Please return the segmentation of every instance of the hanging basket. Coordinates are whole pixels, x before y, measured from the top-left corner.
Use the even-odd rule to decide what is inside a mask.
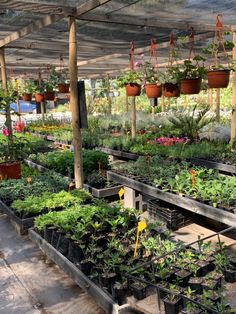
[[[208,84],[209,88],[226,88],[228,85],[229,84],[230,70],[209,70],[207,73],[208,80]]]
[[[23,101],[27,102],[31,102],[32,100],[32,93],[23,93],[22,96]]]
[[[136,83],[131,83],[129,84],[125,84],[126,92],[127,96],[139,96],[141,93],[141,85]]]
[[[180,90],[178,84],[166,83],[164,85],[163,92],[164,96],[169,98],[172,97],[179,97],[180,95]]]
[[[17,162],[7,163],[0,163],[0,176],[4,179],[19,179],[21,176],[21,166],[20,162],[16,161]]]
[[[145,84],[145,88],[146,94],[148,98],[157,98],[162,96],[162,85],[152,84]]]
[[[36,93],[35,96],[35,101],[38,102],[43,102],[44,100],[44,94],[42,93]]]
[[[201,87],[201,83],[202,79],[200,78],[196,78],[194,79],[185,79],[181,80],[180,89],[181,94],[198,94],[200,91]]]
[[[53,101],[55,98],[55,92],[53,91],[48,91],[44,93],[44,99],[49,101]]]
[[[59,93],[69,93],[69,89],[70,85],[71,84],[62,83],[58,84],[58,87]]]

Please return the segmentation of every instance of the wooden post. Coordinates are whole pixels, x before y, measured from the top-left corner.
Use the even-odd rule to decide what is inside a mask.
[[[231,145],[233,149],[236,149],[236,72],[233,72],[232,93],[232,108],[231,127]],[[233,52],[233,60],[236,61],[236,32],[233,32],[233,41],[234,45]]]
[[[107,93],[108,109],[108,113],[111,114],[112,112],[112,100],[110,94],[110,82],[109,73],[107,76]]]
[[[135,97],[130,97],[131,99],[131,135],[132,139],[135,139],[136,135],[136,110]]]
[[[127,94],[126,96],[125,109],[126,112],[130,111],[129,110],[129,105],[128,107],[129,103],[128,101],[129,101]]]
[[[162,95],[162,99],[161,108],[161,112],[164,112],[165,110],[165,101],[163,93]]]
[[[75,184],[76,188],[83,188],[83,171],[82,150],[82,143],[80,125],[80,113],[78,103],[78,94],[77,83],[78,79],[77,58],[77,47],[76,26],[76,22],[75,17],[70,16],[69,19],[69,62],[70,84],[70,100],[72,116],[72,130],[73,134],[74,156],[74,166]]]
[[[216,115],[216,121],[219,122],[220,122],[220,88],[217,88],[216,91],[216,107],[215,111]]]
[[[208,91],[208,103],[210,107],[210,110],[213,111],[213,90],[211,87]]]
[[[4,47],[1,47],[0,50],[0,57],[1,71],[2,85],[4,92],[5,95],[7,95],[7,76],[6,71],[5,54]],[[6,127],[7,125],[9,136],[8,134],[9,140],[9,141],[13,142],[12,122],[11,119],[10,106],[7,106],[6,109]]]

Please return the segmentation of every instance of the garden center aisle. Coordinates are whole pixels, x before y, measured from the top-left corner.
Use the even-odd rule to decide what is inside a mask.
[[[36,314],[40,313],[47,314],[103,314],[104,312],[94,303],[92,299],[75,284],[54,264],[50,262],[45,262],[45,257],[37,247],[26,237],[18,236],[5,215],[0,213],[0,307],[0,314]]]

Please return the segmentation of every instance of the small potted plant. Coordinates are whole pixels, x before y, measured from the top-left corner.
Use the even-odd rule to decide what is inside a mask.
[[[234,65],[233,61],[229,60],[229,59],[228,55],[225,61],[229,64],[226,66],[221,63],[220,57],[218,53],[220,46],[222,43],[218,41],[217,40],[214,44],[210,43],[207,47],[203,49],[203,53],[208,54],[210,54],[215,57],[215,64],[212,65],[207,72],[208,84],[209,88],[225,88],[228,86],[230,75],[230,71],[233,70],[234,72]],[[231,51],[234,46],[233,42],[232,42],[228,40],[223,42],[225,50],[230,49]]]
[[[179,83],[180,79],[180,75],[179,66],[177,65],[173,65],[167,69],[166,72],[161,72],[160,75],[159,80],[163,85],[163,93],[165,97],[179,97],[180,95]]]
[[[39,85],[36,87],[35,92],[35,101],[39,103],[44,101],[44,87],[42,83],[41,86]]]
[[[127,97],[128,96],[139,96],[141,93],[141,74],[133,70],[129,70],[131,71],[126,72],[121,76],[118,78],[118,82],[120,87],[124,87],[125,85]]]
[[[46,100],[53,101],[55,98],[55,90],[57,86],[58,78],[57,72],[55,70],[55,66],[51,65],[48,65],[48,72],[49,74],[47,80],[44,81],[44,89],[45,87],[44,98]]]
[[[183,64],[179,67],[180,73],[180,90],[182,94],[197,94],[200,92],[202,79],[206,78],[206,75],[207,71],[203,63],[205,60],[202,56],[198,55],[197,55],[191,60],[185,60]],[[202,62],[202,64],[199,63]]]
[[[22,97],[23,101],[27,101],[28,102],[32,101],[32,96],[36,89],[36,85],[35,85],[34,81],[33,81],[29,79],[27,80],[25,80],[23,86],[23,90]]]
[[[148,98],[157,98],[162,96],[162,86],[159,82],[158,78],[158,74],[148,61],[146,62],[143,67],[143,72],[145,83],[145,88],[146,94]]]
[[[68,82],[68,70],[66,69],[62,69],[58,71],[55,71],[54,75],[55,74],[57,77],[57,81],[59,93],[69,93],[69,88],[70,86]]]

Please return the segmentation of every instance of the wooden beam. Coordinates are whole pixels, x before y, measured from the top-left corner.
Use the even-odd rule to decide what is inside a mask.
[[[74,17],[70,17],[69,20],[69,63],[70,85],[70,102],[72,114],[72,130],[73,134],[74,156],[74,168],[75,184],[76,188],[83,188],[83,172],[82,149],[82,142],[80,126],[80,113],[78,101],[78,89],[77,84],[78,80],[77,59],[76,21]]]
[[[0,47],[2,47],[6,45],[13,41],[23,37],[33,32],[36,32],[43,28],[52,24],[60,20],[65,16],[61,15],[51,15],[53,16],[48,15],[46,16],[40,20],[34,22],[27,26],[22,28],[19,30],[0,40]]]
[[[77,7],[75,14],[76,17],[79,17],[81,15],[91,11],[92,10],[111,1],[112,0],[87,0],[86,2]]]
[[[1,0],[0,5],[0,9],[9,9],[15,11],[23,11],[36,13],[41,14],[49,14],[53,13],[55,15],[59,14],[65,15],[69,15],[75,13],[76,9],[75,7],[66,6],[62,6],[58,5],[58,3],[53,4],[53,2],[47,3],[41,3],[26,1],[6,0]]]
[[[83,15],[75,18],[82,20],[95,22],[110,23],[125,25],[133,25],[137,26],[148,27],[168,29],[173,29],[186,30],[190,27],[194,27],[195,31],[215,31],[215,24],[199,24],[194,22],[190,22],[180,21],[171,21],[171,23],[167,23],[167,21],[159,18],[158,17],[154,18],[149,18],[145,19],[140,16],[124,15],[116,14],[87,13]],[[223,28],[224,31],[232,31],[236,30],[236,25],[224,25]]]

